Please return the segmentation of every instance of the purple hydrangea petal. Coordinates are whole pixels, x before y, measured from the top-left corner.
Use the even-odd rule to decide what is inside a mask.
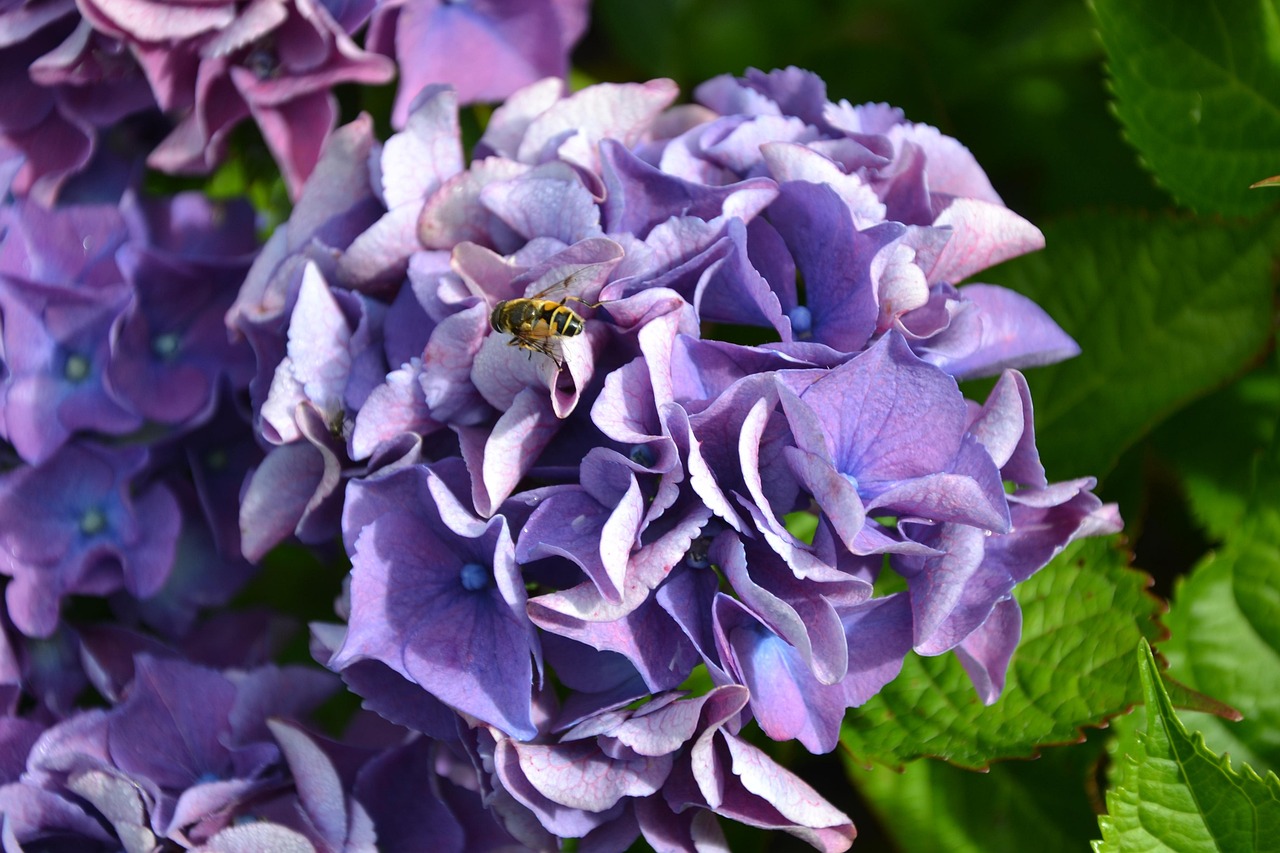
[[[959,282],[977,272],[1009,259],[1044,247],[1044,238],[1039,229],[1001,204],[969,198],[960,198],[953,201],[933,222],[935,226],[953,228],[954,235],[930,272],[931,281]]]
[[[519,146],[517,159],[526,163],[537,163],[555,156],[594,175],[600,174],[599,143],[604,138],[619,139],[627,145],[638,141],[649,123],[676,99],[679,90],[671,80],[658,79],[642,83],[600,84],[578,91],[555,103],[528,125]]]
[[[827,102],[826,83],[814,72],[792,66],[782,69],[774,69],[767,72],[750,67],[738,81],[741,85],[759,91],[779,106],[783,113],[801,118],[808,124],[822,127],[826,131],[824,113]]]
[[[723,737],[731,757],[731,771],[741,788],[730,796],[716,809],[717,813],[753,826],[780,829],[808,843],[824,853],[839,853],[849,848],[855,836],[855,830],[849,818],[829,803],[797,776],[770,758],[765,752],[734,735],[723,733]]]
[[[720,655],[738,680],[751,690],[751,711],[766,734],[776,740],[798,739],[810,752],[823,753],[835,748],[840,723],[849,704],[839,686],[822,685],[810,670],[810,666],[797,649],[764,625],[746,606],[736,600],[720,594],[715,603],[716,636]]]
[[[1033,409],[1030,391],[1025,378],[1017,371],[1007,370],[1001,376],[969,426],[969,433],[981,442],[1001,472],[1002,478],[1026,487],[1043,487],[1047,485],[1044,469],[1035,446]]]
[[[629,760],[611,759],[592,742],[574,742],[550,745],[528,744],[505,740],[500,743],[497,757],[499,773],[508,775],[515,770],[509,765],[513,757],[518,763],[519,769],[532,786],[549,800],[566,807],[600,814],[612,808],[624,797],[646,796],[657,791],[669,772],[672,760],[670,755],[644,756]]]
[[[301,402],[308,401],[316,406],[324,420],[332,423],[344,413],[344,395],[351,370],[351,352],[352,332],[344,313],[316,265],[309,263],[304,270],[296,306],[291,317],[288,356],[279,366],[268,397],[262,408],[263,424],[272,427],[267,436],[280,445],[301,438],[300,426],[295,422],[295,408]]]
[[[1001,694],[1004,686],[1008,666],[1021,635],[1022,617],[1020,607],[1015,599],[1009,598],[998,602],[987,619],[961,642],[954,650],[974,685],[980,699],[986,705],[993,704]]]
[[[223,376],[231,377],[243,388],[252,372],[248,347],[230,345],[222,318],[232,299],[235,285],[243,278],[245,268],[227,262],[221,269],[209,264],[183,264],[181,257],[167,258],[125,247],[117,256],[126,275],[134,282],[136,298],[113,332],[113,357],[107,371],[112,390],[142,415],[153,421],[178,424],[208,419],[216,406],[219,383]]]
[[[200,2],[166,3],[155,0],[93,0],[83,7],[83,11],[94,24],[108,31],[127,32],[142,41],[151,42],[186,39],[215,31],[232,24],[236,20],[232,3],[212,3]]]
[[[0,718],[0,785],[17,781],[25,768],[29,752],[46,727],[33,721],[10,717]]]
[[[859,482],[889,482],[926,475],[947,467],[958,450],[967,414],[964,402],[951,378],[922,362],[911,353],[900,336],[891,334],[827,377],[809,386],[799,397],[817,413],[829,433],[835,467],[856,477]]]
[[[108,821],[127,852],[152,850],[156,845],[157,838],[148,825],[148,805],[136,783],[116,772],[89,771],[70,777],[66,789],[87,801]]]
[[[753,826],[787,831],[823,851],[846,851],[855,833],[851,822],[799,778],[733,734],[732,722],[749,699],[746,689],[735,685],[716,688],[706,695],[700,732],[684,760],[678,762],[662,793],[669,806],[678,813],[693,805]]]
[[[316,493],[318,484],[323,480],[328,466],[325,455],[307,441],[275,447],[269,452],[247,482],[241,502],[241,546],[246,559],[256,563],[273,547],[294,532]]]
[[[342,849],[347,841],[349,832],[347,799],[343,784],[332,761],[310,737],[296,726],[277,720],[267,720],[266,724],[279,747],[291,773],[301,807],[317,834],[334,849]]]
[[[491,515],[513,491],[558,429],[560,420],[552,410],[545,394],[527,386],[518,393],[490,431],[456,426],[465,460],[472,479],[472,501],[481,515]]]
[[[552,237],[567,246],[594,236],[601,236],[600,211],[593,196],[581,182],[572,168],[566,164],[553,162],[539,166],[513,180],[491,182],[480,191],[480,203],[509,227],[514,233],[527,240],[537,237]]]
[[[331,665],[337,668],[365,659],[379,660],[455,708],[529,739],[536,733],[531,717],[533,630],[525,614],[525,597],[505,519],[497,516],[486,523],[470,515],[429,467],[405,468],[380,480],[351,483],[343,525],[354,544],[351,618],[347,638]]]
[[[761,147],[761,152],[771,177],[779,184],[795,181],[804,181],[831,187],[845,204],[853,218],[855,227],[862,229],[885,220],[885,207],[870,186],[858,174],[848,174],[829,158],[807,146],[790,142],[768,142]]]
[[[146,453],[138,449],[109,450],[87,445],[68,445],[42,466],[21,468],[9,473],[0,486],[0,518],[21,523],[0,526],[0,547],[8,557],[5,573],[13,577],[6,591],[10,615],[20,629],[32,636],[49,636],[56,628],[61,597],[75,593],[105,595],[123,588],[141,598],[158,592],[172,567],[182,514],[172,493],[155,483],[133,495],[132,481],[146,462]]]
[[[444,3],[408,4],[401,9],[396,22],[395,49],[403,77],[393,112],[393,123],[400,127],[405,119],[408,103],[425,84],[444,81],[458,88],[460,102],[499,101],[521,87],[545,77],[566,77],[568,50],[581,33],[580,20],[585,10],[563,13],[561,7],[582,7],[582,0],[561,0],[555,3],[539,1],[511,4],[484,2],[460,6]]]
[[[274,853],[316,853],[316,848],[301,833],[284,826],[264,821],[227,827],[210,838],[206,843],[192,849],[200,853],[258,853],[268,849]]]
[[[112,761],[108,745],[109,717],[106,709],[94,709],[75,713],[46,730],[28,756],[27,779],[35,784],[55,790],[71,773],[85,769],[99,769],[111,767]]]
[[[456,712],[388,666],[376,660],[366,659],[345,665],[340,672],[343,681],[362,698],[362,706],[397,725],[444,740],[456,739],[459,718]],[[345,627],[334,625],[312,624],[313,657],[329,667],[345,636]]]
[[[581,837],[622,814],[624,805],[616,801],[607,811],[595,812],[563,804],[544,794],[532,782],[521,766],[517,743],[505,738],[498,742],[494,758],[495,770],[504,790],[522,806],[533,814],[543,829],[560,837]],[[566,759],[586,764],[586,760],[594,751],[592,744],[574,744],[562,748],[567,752]],[[607,779],[608,764],[603,771],[597,770],[597,776]],[[549,770],[554,767],[547,761]],[[508,824],[509,832],[513,828]]]
[[[408,853],[428,849],[438,850],[442,853],[463,853],[469,840],[474,843],[478,827],[469,822],[465,826],[436,792],[447,784],[437,773],[434,745],[427,738],[418,740],[390,749],[371,759],[361,767],[354,790],[355,796],[371,813],[376,827],[378,848],[389,853]]]
[[[632,477],[630,486],[612,510],[585,491],[570,490],[551,496],[536,509],[522,530],[518,555],[522,563],[550,556],[562,556],[572,560],[587,574],[604,600],[615,605],[622,603],[628,557],[632,545],[637,539],[644,508],[638,483]]]
[[[736,116],[718,122],[713,131],[705,133],[700,141],[703,156],[740,176],[760,174],[765,172],[761,147],[769,142],[808,142],[818,137],[817,130],[796,117],[761,115],[748,118]]]
[[[976,324],[947,332],[917,344],[922,357],[960,379],[992,375],[1011,367],[1030,367],[1054,363],[1079,354],[1079,347],[1039,306],[1024,296],[995,285],[971,284],[961,289],[962,297],[977,307]]]
[[[656,850],[703,850],[714,851],[730,849],[717,820],[711,812],[700,809],[687,809],[682,812],[675,812],[661,797],[648,797],[635,802],[636,817],[645,840]]]
[[[458,121],[458,96],[455,90],[442,86],[429,86],[418,95],[403,131],[390,137],[384,145],[381,160],[383,198],[389,211],[401,206],[420,204],[436,192],[444,182],[463,171],[465,167]]]
[[[23,849],[20,844],[36,844],[50,835],[69,837],[89,849],[113,849],[119,842],[105,830],[97,819],[87,814],[81,806],[55,793],[21,783],[0,786],[0,824],[3,834],[0,838],[4,844],[12,849]]]
[[[928,518],[936,522],[957,522],[1000,533],[1006,533],[1011,527],[1008,505],[999,472],[981,445],[969,435],[965,435],[955,457],[944,472],[927,475],[885,486],[876,486],[866,502],[867,510],[874,515],[878,509],[888,511],[900,516]]]
[[[421,250],[417,230],[423,207],[444,182],[461,173],[464,167],[457,121],[457,98],[452,90],[437,85],[423,91],[403,132],[393,135],[383,146],[381,161],[381,193],[388,212],[356,239],[339,260],[337,274],[342,284],[360,289],[393,284],[402,276],[412,255]]]
[[[584,584],[569,590],[536,597],[529,601],[529,614],[533,622],[544,630],[579,641],[597,649],[619,652],[634,664],[652,692],[676,687],[689,675],[698,658],[695,650],[654,598],[650,598],[626,612],[603,601],[594,585]]]
[[[942,524],[933,529],[924,541],[942,552],[939,556],[925,558],[909,571],[903,569],[909,585],[914,627],[913,647],[921,655],[938,655],[954,647],[987,619],[996,602],[1009,596],[1016,580],[1002,567],[985,560],[986,533],[981,529],[960,524]]]
[[[393,284],[405,274],[410,257],[422,248],[418,238],[417,230],[421,209],[419,205],[406,204],[389,211],[367,230],[355,239],[339,261],[336,279],[345,286],[355,289],[370,289]]]
[[[736,535],[725,533],[712,546],[711,556],[744,604],[775,632],[794,647],[819,681],[830,685],[845,677],[848,665],[848,647],[838,612],[826,596],[847,604],[855,604],[870,597],[871,585],[855,577],[835,582],[816,583],[799,580],[773,552],[754,543],[743,543]]]
[[[476,359],[491,331],[488,320],[489,308],[485,303],[477,303],[442,320],[433,332],[423,352],[423,364],[420,382],[425,402],[433,419],[446,423],[473,425],[490,417],[492,408],[472,379]]]
[[[355,426],[351,439],[351,454],[354,459],[370,458],[380,445],[406,433],[427,434],[441,428],[442,424],[433,418],[423,392],[423,372],[421,360],[415,360],[388,374],[384,384],[374,389],[357,414]]]
[[[490,157],[474,163],[465,171],[448,179],[423,207],[417,223],[417,234],[422,247],[429,249],[449,249],[467,242],[495,248],[515,241],[496,215],[481,206],[480,197],[484,187],[491,183],[513,179],[529,171],[531,166],[506,158]]]
[[[309,93],[278,104],[268,103],[275,97],[256,91],[261,85],[256,74],[241,68],[230,68],[228,73],[240,95],[247,99],[248,115],[254,119],[268,148],[279,166],[286,185],[294,198],[300,194],[306,179],[314,170],[319,161],[324,140],[336,127],[338,115],[338,101],[329,93]],[[231,128],[219,128],[206,143],[206,163],[209,149],[217,150],[219,130],[224,133]],[[367,82],[383,82],[376,79],[385,75],[375,74]]]
[[[654,595],[658,602],[671,616],[701,655],[716,684],[723,684],[731,681],[720,664],[711,617],[713,604],[720,579],[714,572],[703,570],[673,573],[670,581],[657,589]]]
[[[175,660],[169,661],[143,655],[136,661],[134,685],[124,701],[111,713],[108,725],[108,741],[111,757],[121,770],[148,779],[162,788],[181,791],[208,772],[219,778],[230,767],[229,756],[223,740],[230,731],[229,717],[235,698],[235,686],[219,674]]]
[[[104,624],[79,628],[80,652],[86,674],[95,688],[111,702],[120,702],[135,675],[134,656],[143,653],[153,657],[180,657],[179,653],[152,637],[115,625]]]
[[[1018,582],[1025,580],[1045,565],[1068,543],[1084,536],[1105,535],[1120,532],[1121,522],[1115,504],[1105,505],[1090,491],[1096,483],[1092,477],[1049,485],[1044,489],[1020,489],[1009,496],[1013,529],[1011,533],[990,539],[987,546],[990,559],[1003,565]]]
[[[653,226],[673,216],[694,216],[708,221],[730,212],[748,222],[776,197],[776,185],[765,178],[753,178],[739,183],[716,187],[692,182],[667,174],[644,162],[615,139],[605,139],[600,142],[604,184],[608,191],[603,204],[603,216],[606,230],[613,233],[631,233],[643,240]]]
[[[236,687],[235,703],[228,715],[231,727],[228,745],[243,745],[270,739],[268,717],[300,718],[311,712],[334,694],[339,686],[336,679],[329,673],[297,666],[280,667],[263,665],[243,674],[234,674],[230,676]]]
[[[474,152],[474,157],[478,160],[496,155],[511,160],[517,159],[520,143],[529,125],[565,95],[565,81],[555,77],[545,77],[517,90],[496,107]]]
[[[870,277],[870,261],[879,249],[898,236],[900,227],[890,223],[862,231],[856,231],[847,205],[833,189],[826,185],[792,182],[782,186],[780,196],[767,211],[770,221],[786,241],[805,280],[808,305],[813,317],[812,337],[816,340],[847,352],[857,352],[865,346],[875,328],[878,311],[875,289]]]

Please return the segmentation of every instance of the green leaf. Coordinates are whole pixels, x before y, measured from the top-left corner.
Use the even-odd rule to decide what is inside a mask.
[[[1129,139],[1158,180],[1181,202],[1199,211],[1238,215],[1257,213],[1273,205],[1273,197],[1250,191],[1250,184],[1276,172],[1280,162],[1280,13],[1274,0],[1218,0],[1212,3],[1170,3],[1165,0],[1093,0],[1092,5],[1107,55],[1117,113]]]
[[[1096,815],[1086,795],[1103,740],[1095,735],[1088,744],[1049,750],[1036,761],[1014,761],[997,764],[986,773],[977,773],[934,761],[915,762],[899,772],[883,767],[868,769],[850,765],[847,774],[872,807],[903,853],[1020,853],[1031,849],[1041,853],[1078,853],[1096,834]]]
[[[1121,853],[1128,851],[1175,850],[1280,851],[1280,779],[1270,772],[1264,780],[1245,764],[1239,772],[1233,770],[1229,759],[1215,755],[1206,746],[1201,734],[1191,736],[1176,715],[1158,676],[1154,658],[1145,640],[1138,649],[1138,662],[1146,703],[1148,724],[1145,735],[1139,735],[1137,753],[1126,757],[1125,784],[1107,792],[1109,815],[1098,818],[1104,840],[1094,843],[1095,853]]]
[[[1256,358],[1269,341],[1273,312],[1272,249],[1280,230],[1279,223],[1257,223],[1246,227],[1168,216],[1098,213],[1059,221],[1046,227],[1047,249],[1008,263],[984,278],[1010,286],[1036,300],[1082,346],[1083,355],[1065,362],[1027,372],[1035,400],[1038,444],[1052,479],[1107,473],[1124,450],[1175,411],[1222,384]]]
[[[1014,591],[1024,613],[1023,638],[1010,666],[1006,689],[997,704],[984,708],[958,660],[953,655],[925,658],[909,655],[899,676],[864,706],[846,715],[841,741],[855,762],[875,761],[893,766],[924,756],[935,756],[966,767],[981,767],[998,758],[1032,756],[1041,745],[1079,741],[1081,726],[1097,725],[1140,701],[1131,647],[1141,637],[1153,638],[1161,632],[1155,618],[1162,605],[1147,593],[1148,577],[1127,567],[1128,553],[1116,547],[1116,540],[1089,540],[1076,543]]]
[[[1280,662],[1280,605],[1276,591],[1280,589],[1280,439],[1274,436],[1257,469],[1251,496],[1237,500],[1241,509],[1220,553],[1208,555],[1176,589],[1173,605],[1166,621],[1172,636],[1158,648],[1170,665],[1170,674],[1194,688],[1231,705],[1244,715],[1237,724],[1201,714],[1186,714],[1186,719],[1217,747],[1260,771],[1280,771]],[[1132,720],[1117,720],[1115,728],[1120,739],[1119,749],[1132,749]],[[1273,368],[1255,379],[1280,385],[1280,377]],[[1117,764],[1116,784],[1123,784],[1124,765]]]

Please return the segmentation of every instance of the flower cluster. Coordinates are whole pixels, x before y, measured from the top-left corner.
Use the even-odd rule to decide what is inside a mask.
[[[350,851],[490,850],[513,841],[483,810],[475,772],[427,737],[406,741],[386,724],[366,726],[359,743],[337,744],[294,722],[340,687],[331,675],[309,668],[260,665],[247,669],[225,669],[189,662],[176,649],[139,649],[131,659],[100,658],[95,685],[112,702],[109,708],[77,712],[48,727],[14,715],[11,705],[0,718],[0,806],[6,850],[148,851],[177,848],[220,853]],[[222,652],[245,661],[244,635],[227,633]],[[97,648],[119,647],[118,638]]]
[[[5,589],[6,619],[23,637],[45,640],[61,631],[60,608],[66,596],[108,597],[117,608],[173,637],[188,632],[201,606],[226,603],[252,569],[241,556],[235,498],[245,471],[260,457],[245,419],[232,403],[243,392],[254,370],[251,350],[229,341],[222,319],[258,248],[252,209],[245,203],[215,203],[193,192],[162,200],[129,195],[119,204],[68,205],[51,210],[22,200],[0,208],[0,308],[5,375],[0,380],[0,432],[15,454],[0,479],[0,572],[11,577]]]
[[[12,176],[15,193],[51,201],[71,177],[123,153],[149,149],[148,166],[175,174],[205,174],[223,158],[231,131],[246,119],[254,120],[294,195],[311,172],[339,113],[332,88],[342,83],[388,84],[400,63],[401,76],[397,118],[401,121],[411,98],[428,82],[457,82],[468,100],[499,100],[522,86],[549,75],[566,76],[568,51],[586,29],[586,0],[526,0],[456,4],[427,0],[15,0],[0,4],[0,63],[6,94],[0,109],[0,172]],[[472,56],[486,55],[485,75],[476,75]],[[367,50],[352,37],[367,23]]]
[[[256,560],[289,535],[317,543],[341,536],[353,566],[341,624],[313,627],[315,654],[379,715],[471,756],[487,808],[515,838],[538,850],[571,836],[596,849],[623,849],[640,834],[659,850],[691,850],[719,836],[715,815],[792,833],[823,850],[843,850],[854,836],[850,820],[740,735],[751,720],[767,735],[825,753],[836,745],[841,718],[896,677],[906,654],[957,654],[984,703],[997,699],[1022,625],[1012,590],[1074,538],[1119,529],[1119,517],[1092,494],[1093,479],[1049,483],[1035,448],[1030,392],[1018,369],[1071,357],[1077,347],[1035,303],[994,284],[962,283],[990,265],[1042,246],[1040,231],[1006,207],[963,145],[883,104],[832,103],[815,75],[792,69],[709,80],[681,107],[672,83],[599,84],[568,95],[554,78],[518,90],[494,114],[468,162],[460,138],[455,91],[427,86],[407,110],[402,131],[380,144],[365,117],[334,133],[292,214],[257,258],[227,322],[253,346],[258,368],[250,389],[259,434],[271,447],[246,487],[241,508],[244,554]],[[965,400],[956,380],[998,376],[985,402]],[[741,332],[774,342],[753,346],[721,340]]]

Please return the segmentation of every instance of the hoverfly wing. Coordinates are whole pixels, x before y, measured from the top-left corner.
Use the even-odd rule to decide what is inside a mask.
[[[542,290],[528,297],[530,299],[544,299],[554,294],[562,294],[568,296],[575,296],[571,291],[571,286],[579,276],[581,270],[554,282]]]

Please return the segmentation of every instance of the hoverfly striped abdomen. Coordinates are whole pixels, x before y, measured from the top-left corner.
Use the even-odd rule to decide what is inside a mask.
[[[588,303],[578,297],[570,295],[559,301],[542,298],[551,291],[566,284],[568,280],[559,282],[531,297],[503,300],[496,304],[490,316],[491,326],[495,331],[512,335],[509,344],[531,352],[541,352],[549,357],[560,367],[561,362],[554,349],[554,341],[558,338],[576,337],[585,330],[585,320],[565,303],[575,301],[593,309],[600,303]]]

